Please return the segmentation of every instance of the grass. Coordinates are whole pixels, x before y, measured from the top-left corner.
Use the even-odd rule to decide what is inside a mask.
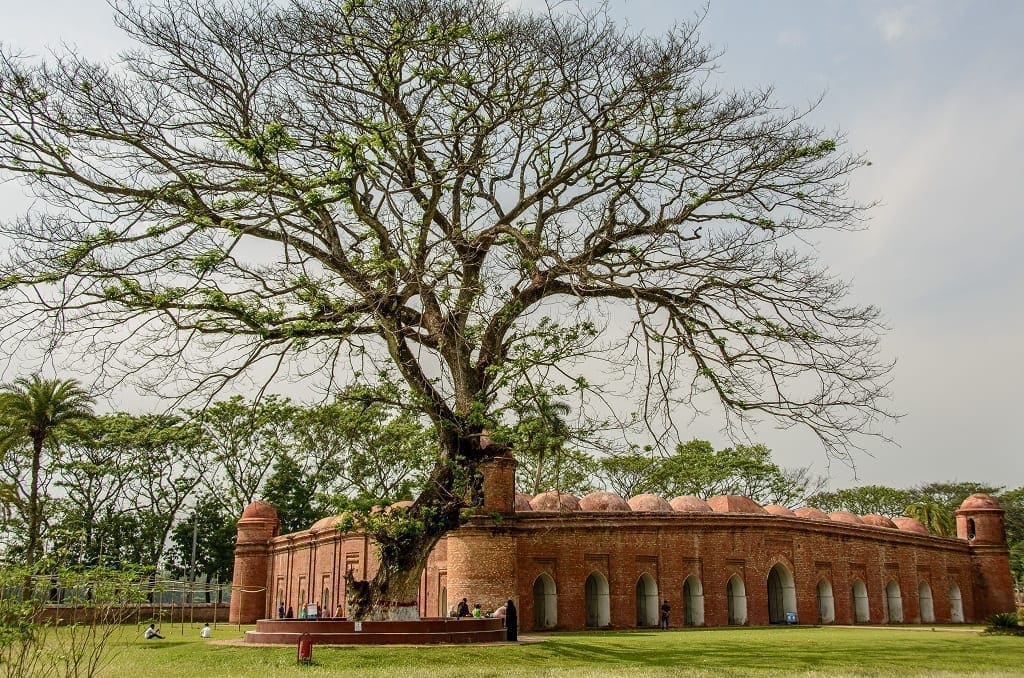
[[[550,634],[542,642],[519,645],[367,648],[314,647],[314,666],[296,666],[296,648],[235,646],[200,640],[198,625],[186,626],[183,634],[180,626],[165,626],[166,640],[143,641],[142,627],[126,626],[110,642],[116,655],[101,674],[108,677],[187,678],[326,676],[378,676],[384,678],[446,678],[450,676],[570,676],[577,678],[612,676],[766,676],[793,675],[825,676],[1024,675],[1024,638],[980,633],[980,627],[836,628],[774,628],[695,630],[659,632],[606,632]],[[236,627],[218,626],[214,639],[238,639],[243,634]]]

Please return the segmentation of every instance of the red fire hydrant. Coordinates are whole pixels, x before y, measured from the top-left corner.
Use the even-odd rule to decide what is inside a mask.
[[[312,654],[313,644],[311,634],[308,632],[304,632],[300,637],[297,648],[297,659],[298,663],[308,664],[312,664]]]

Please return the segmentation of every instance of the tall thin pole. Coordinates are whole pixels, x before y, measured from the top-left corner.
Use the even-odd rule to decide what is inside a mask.
[[[192,542],[191,561],[190,590],[190,603],[194,603],[194,589],[196,573],[197,543],[197,535],[198,515],[197,511],[194,511]]]

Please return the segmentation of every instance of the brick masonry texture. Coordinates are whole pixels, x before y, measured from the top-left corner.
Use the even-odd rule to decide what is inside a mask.
[[[578,629],[596,625],[625,629],[655,623],[663,600],[671,604],[669,626],[785,623],[938,623],[978,621],[993,613],[1015,609],[1001,507],[985,495],[972,495],[958,513],[958,538],[931,537],[916,521],[902,521],[902,529],[864,524],[856,516],[838,515],[812,518],[768,513],[746,498],[729,497],[709,499],[710,511],[664,511],[665,504],[648,499],[639,505],[660,507],[658,511],[515,511],[514,461],[501,459],[485,470],[485,508],[436,546],[422,575],[419,598],[421,617],[444,616],[462,597],[491,611],[511,597],[518,604],[521,630],[545,628]],[[320,521],[309,530],[278,537],[262,506],[261,517],[240,519],[230,622],[245,623],[276,615],[278,604],[298,610],[307,603],[319,603],[327,616],[345,604],[344,572],[351,569],[358,579],[373,573],[378,565],[372,540],[361,534],[340,534],[333,518]],[[676,506],[700,506],[699,500],[673,501]],[[554,505],[579,506],[575,500]]]

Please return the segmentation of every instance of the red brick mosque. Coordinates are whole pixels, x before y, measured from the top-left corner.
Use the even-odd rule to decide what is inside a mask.
[[[956,513],[957,538],[934,537],[918,520],[837,512],[826,514],[812,507],[793,510],[774,505],[762,506],[743,496],[716,496],[706,501],[686,495],[671,500],[644,494],[627,500],[609,492],[595,492],[581,498],[549,491],[533,497],[514,493],[514,459],[498,458],[484,469],[484,508],[437,544],[423,573],[418,597],[420,617],[444,617],[462,597],[491,611],[512,597],[518,605],[521,630],[656,627],[662,600],[670,601],[672,626],[766,625],[776,623],[827,624],[954,623],[979,621],[992,614],[1015,609],[1002,507],[986,494],[971,495]],[[332,612],[345,602],[345,571],[367,579],[378,566],[373,541],[364,534],[338,531],[339,516],[322,519],[306,530],[279,536],[277,515],[271,504],[257,501],[246,508],[238,523],[230,622],[247,623],[275,616],[279,604],[298,610],[313,602]]]

